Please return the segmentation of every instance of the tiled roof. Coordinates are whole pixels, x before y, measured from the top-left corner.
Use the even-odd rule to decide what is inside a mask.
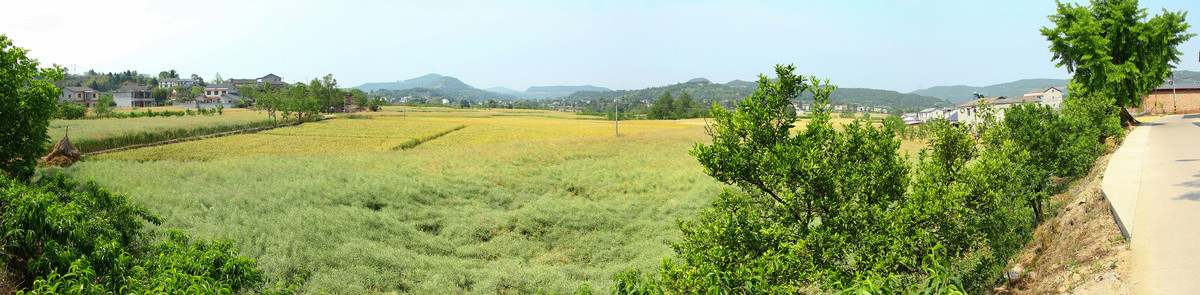
[[[150,88],[145,86],[137,85],[126,85],[114,91],[115,92],[121,93],[130,92],[141,92],[150,91]]]
[[[67,90],[74,92],[95,92],[97,91],[88,87],[72,87],[68,86],[63,88]]]
[[[1026,95],[1031,94],[1040,94],[1050,90],[1051,89],[1060,90],[1055,87],[1043,87],[1041,88],[1037,88],[1030,91],[1026,93]]]

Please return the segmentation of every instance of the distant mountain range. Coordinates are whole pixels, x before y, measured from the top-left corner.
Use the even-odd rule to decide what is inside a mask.
[[[750,96],[757,88],[757,82],[752,82],[736,80],[723,84],[713,83],[709,80],[704,78],[696,78],[684,82],[671,85],[633,90],[585,91],[573,93],[566,99],[580,101],[620,99],[627,101],[643,101],[652,102],[666,92],[671,92],[674,97],[686,92],[702,105],[709,105],[713,102],[721,102],[726,100],[737,101]],[[895,91],[863,88],[839,88],[830,95],[831,104],[853,104],[872,107],[887,107],[895,109],[916,109],[939,106],[949,106],[949,102],[932,97],[914,94],[900,93]],[[799,97],[800,101],[811,100],[811,95]]]
[[[538,99],[560,97],[566,97],[576,92],[583,91],[607,91],[612,90],[608,88],[589,85],[585,85],[581,86],[536,86],[530,87],[523,92],[509,93],[518,97],[532,99]]]
[[[524,91],[520,91],[502,87],[494,87],[483,90],[471,86],[453,77],[436,74],[428,74],[423,76],[402,81],[367,83],[354,87],[364,91],[388,91],[394,95],[402,94],[406,96],[416,93],[422,96],[442,97],[459,99],[484,100],[488,99],[511,100],[520,98],[529,99],[538,99],[556,97],[565,97],[577,91],[607,91],[611,89],[591,85],[577,86],[537,86],[531,87]]]
[[[955,103],[961,103],[969,101],[974,98],[974,93],[977,92],[986,96],[996,96],[1019,97],[1031,90],[1044,87],[1057,87],[1061,90],[1066,91],[1065,86],[1069,80],[1067,79],[1024,79],[1016,81],[980,87],[960,85],[952,86],[937,86],[910,92],[911,94],[915,94],[939,98]]]
[[[431,74],[402,81],[367,83],[354,87],[366,91],[378,91],[383,95],[394,98],[409,96],[416,98],[448,98],[454,100],[484,101],[488,100],[509,101],[528,99],[562,98],[571,101],[583,101],[621,99],[628,101],[653,101],[669,90],[674,96],[686,92],[701,104],[726,101],[737,101],[750,95],[757,89],[757,82],[736,80],[721,84],[705,78],[694,78],[682,83],[632,90],[617,90],[589,85],[577,86],[535,86],[522,91],[501,87],[493,87],[485,90],[475,88],[453,77]],[[831,101],[836,104],[854,104],[866,106],[882,106],[897,109],[915,109],[947,105],[969,101],[975,92],[988,96],[999,96],[1018,97],[1035,88],[1048,87],[1058,87],[1065,92],[1068,79],[1022,79],[1016,81],[986,86],[936,86],[907,93],[869,88],[840,88],[831,94]],[[1175,80],[1182,83],[1200,82],[1200,72],[1181,70],[1175,72]],[[809,97],[800,97],[805,101]]]
[[[1018,97],[1031,90],[1044,87],[1056,87],[1065,92],[1069,79],[1022,79],[1016,81],[986,86],[967,86],[963,85],[949,86],[938,86],[914,91],[909,93],[939,98],[956,103],[962,103],[971,100],[975,92],[988,96],[995,96]],[[1184,70],[1178,70],[1174,72],[1176,80],[1181,83],[1200,83],[1200,72]]]

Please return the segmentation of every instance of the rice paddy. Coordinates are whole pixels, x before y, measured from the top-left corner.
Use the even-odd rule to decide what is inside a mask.
[[[243,255],[256,259],[269,277],[287,277],[305,271],[312,275],[302,288],[311,293],[353,294],[370,293],[462,294],[572,293],[584,283],[599,291],[608,290],[614,273],[633,267],[651,271],[672,253],[668,243],[679,238],[675,220],[690,220],[726,187],[709,178],[688,151],[694,143],[708,140],[702,120],[656,121],[621,121],[621,136],[613,136],[613,122],[550,111],[468,110],[412,107],[405,112],[390,108],[367,119],[335,119],[266,131],[104,154],[62,170],[78,179],[90,178],[114,192],[126,194],[165,218],[162,228],[177,228],[203,237],[233,239]],[[424,142],[407,150],[401,143],[424,138]],[[433,139],[428,136],[455,130]]]

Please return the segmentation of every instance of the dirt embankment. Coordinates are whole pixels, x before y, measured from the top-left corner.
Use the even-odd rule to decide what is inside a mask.
[[[1056,215],[1042,224],[1034,230],[1034,238],[1010,261],[1010,269],[1021,275],[1007,286],[999,288],[997,293],[1028,294],[1131,294],[1133,283],[1130,278],[1132,257],[1128,242],[1124,240],[1116,224],[1108,202],[1101,193],[1102,176],[1114,147],[1110,147],[1110,152],[1098,158],[1094,168],[1087,176],[1077,181],[1065,192],[1055,196],[1052,200],[1053,208],[1057,208]]]

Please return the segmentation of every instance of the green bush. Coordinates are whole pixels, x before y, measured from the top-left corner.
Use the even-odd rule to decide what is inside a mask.
[[[56,113],[55,118],[68,120],[79,119],[85,117],[87,113],[87,107],[79,106],[71,102],[64,102],[63,104],[59,105]]]
[[[253,260],[238,256],[229,241],[206,242],[192,239],[181,232],[169,232],[165,236],[143,229],[143,221],[158,225],[162,220],[144,207],[132,204],[123,196],[112,194],[90,182],[80,186],[74,185],[62,174],[41,179],[33,185],[25,185],[0,175],[0,227],[6,230],[0,238],[1,261],[26,281],[18,282],[32,294],[78,293],[93,294],[122,293],[218,293],[229,294],[250,291],[275,291],[263,289],[266,281]]]
[[[1121,134],[1108,100],[1091,98],[1068,100],[1064,116],[1045,106],[1018,106],[1007,111],[1004,122],[995,122],[995,116],[984,115],[990,121],[974,126],[956,126],[939,119],[921,125],[917,132],[929,137],[929,147],[920,151],[918,164],[913,168],[897,153],[899,118],[885,119],[881,129],[858,120],[838,130],[829,122],[828,97],[836,88],[809,78],[792,75],[792,67],[779,66],[775,81],[762,77],[754,95],[738,103],[737,112],[714,108],[715,123],[711,128],[712,144],[697,144],[692,152],[712,177],[738,188],[727,190],[694,221],[678,222],[684,240],[672,244],[677,258],[664,260],[659,279],[632,269],[617,276],[615,294],[702,293],[805,293],[844,289],[841,293],[938,294],[985,293],[998,283],[1008,260],[1031,238],[1031,230],[1041,219],[1045,199],[1061,190],[1061,182],[1085,174],[1103,147],[1099,140]],[[793,131],[795,116],[787,111],[787,98],[811,91],[817,106],[812,119],[802,130]]]

